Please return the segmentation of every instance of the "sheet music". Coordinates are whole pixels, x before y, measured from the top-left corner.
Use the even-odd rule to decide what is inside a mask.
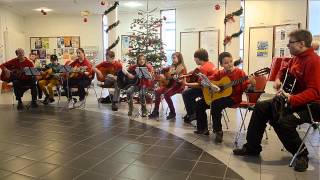
[[[135,71],[139,79],[143,78],[146,79],[152,79],[151,75],[148,70],[147,67],[136,67]]]

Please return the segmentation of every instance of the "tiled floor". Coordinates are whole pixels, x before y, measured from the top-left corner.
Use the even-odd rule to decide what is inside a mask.
[[[259,158],[244,158],[232,156],[233,143],[236,131],[239,127],[239,112],[233,109],[227,109],[230,117],[229,129],[225,129],[223,144],[214,144],[212,135],[208,136],[198,136],[192,133],[195,128],[182,122],[181,117],[184,113],[183,107],[179,96],[174,96],[178,114],[176,121],[166,121],[164,117],[157,121],[139,117],[131,120],[126,116],[127,110],[127,105],[122,103],[118,112],[111,112],[109,105],[102,105],[98,107],[92,91],[89,96],[85,110],[64,110],[56,104],[50,106],[24,112],[17,112],[11,104],[12,95],[8,93],[0,95],[0,155],[0,179],[56,179],[60,180],[69,179],[92,179],[96,180],[103,179],[156,179],[247,179],[258,180],[281,179],[319,179],[320,139],[319,133],[310,134],[307,145],[310,153],[310,161],[308,171],[303,173],[296,173],[288,165],[291,155],[280,150],[282,146],[272,130],[267,130],[269,139],[263,141],[264,150]],[[244,135],[239,142],[243,143]],[[30,99],[27,95],[24,99]],[[64,105],[64,100],[60,106]]]

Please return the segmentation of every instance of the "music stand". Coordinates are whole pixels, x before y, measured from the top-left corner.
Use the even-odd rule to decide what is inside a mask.
[[[71,71],[72,73],[72,67],[68,65],[60,65],[59,68],[59,73],[66,73],[67,93],[68,98],[70,98],[70,94],[69,83],[69,75]]]
[[[151,72],[149,72],[147,67],[137,67],[135,70],[136,74],[139,79],[152,79],[152,77],[150,73]]]
[[[31,76],[32,80],[32,82],[33,80],[35,84],[33,85],[37,86],[37,82],[35,78],[35,77],[40,75],[40,73],[38,69],[33,67],[24,67],[24,74],[27,76]],[[36,91],[37,95],[35,96],[38,96],[39,92],[38,93],[38,89],[36,86]]]

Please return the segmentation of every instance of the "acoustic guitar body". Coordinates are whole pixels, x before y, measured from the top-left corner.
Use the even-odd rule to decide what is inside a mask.
[[[8,83],[12,81],[12,80],[11,76],[6,76],[6,75],[3,70],[0,77],[0,80]]]
[[[218,81],[211,81],[211,83],[220,87],[221,91],[215,93],[211,93],[208,87],[202,88],[203,93],[206,104],[209,105],[214,101],[223,97],[227,97],[231,95],[232,93],[232,87],[231,87],[224,89],[223,90],[223,86],[230,83],[231,81],[229,77],[225,76]]]

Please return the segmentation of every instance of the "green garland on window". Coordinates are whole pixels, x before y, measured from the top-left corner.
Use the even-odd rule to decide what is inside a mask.
[[[114,5],[104,12],[104,15],[107,15],[108,14],[116,8],[119,4],[119,3],[117,0],[114,4]]]
[[[234,17],[234,16],[238,16],[242,15],[243,11],[243,10],[242,6],[240,9],[230,14],[226,15],[225,19],[224,20],[225,25],[228,21],[232,21],[235,22]]]
[[[224,46],[225,46],[230,43],[232,38],[234,38],[238,37],[243,33],[243,29],[242,28],[237,32],[235,33],[230,36],[226,36],[224,40],[224,44],[223,42]]]
[[[119,25],[120,21],[118,19],[118,21],[114,23],[109,26],[108,27],[106,31],[107,34],[110,30],[111,30]]]
[[[119,43],[120,39],[119,35],[116,41],[112,43],[112,45],[107,48],[107,50],[111,50],[112,49]]]

